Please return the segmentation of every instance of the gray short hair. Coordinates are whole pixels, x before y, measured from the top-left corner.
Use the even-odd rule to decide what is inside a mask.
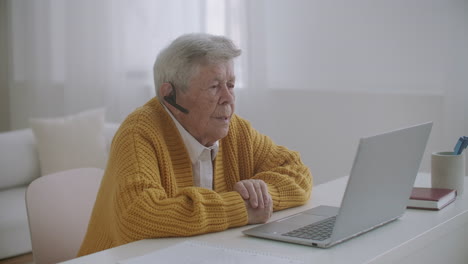
[[[231,40],[223,36],[218,36],[202,33],[192,33],[183,35],[174,40],[171,44],[162,50],[157,57],[153,69],[156,94],[160,101],[159,88],[163,83],[169,82],[182,91],[187,91],[189,81],[200,65],[229,61],[240,55],[241,51]]]

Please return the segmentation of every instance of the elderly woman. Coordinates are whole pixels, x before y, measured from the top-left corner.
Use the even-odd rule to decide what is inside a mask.
[[[298,153],[274,144],[271,139],[252,128],[248,122],[235,114],[235,78],[233,60],[242,53],[228,38],[204,34],[187,34],[176,39],[158,55],[154,67],[154,74],[157,96],[130,114],[122,124],[114,138],[108,163],[93,210],[86,235],[79,252],[80,256],[92,253],[134,241],[149,238],[187,236],[219,231],[248,224],[263,223],[269,219],[273,211],[304,204],[309,199],[312,186],[312,178],[308,168],[302,163]]]

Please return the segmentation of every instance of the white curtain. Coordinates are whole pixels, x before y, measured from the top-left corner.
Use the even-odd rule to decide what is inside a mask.
[[[191,32],[204,32],[230,36],[244,51],[244,55],[236,62],[237,74],[241,81],[241,85],[246,82],[247,25],[245,0],[113,0],[34,0],[14,1],[10,0],[7,5],[9,16],[9,44],[11,129],[27,127],[29,118],[34,117],[54,117],[72,114],[89,108],[106,107],[108,121],[120,122],[133,110],[155,95],[152,68],[157,53],[179,35]]]

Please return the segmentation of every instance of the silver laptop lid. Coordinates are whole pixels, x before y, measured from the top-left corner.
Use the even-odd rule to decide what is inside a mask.
[[[432,126],[432,122],[419,125],[361,139],[350,175],[339,213],[337,217],[331,240],[332,245],[357,234],[397,218],[404,213],[426,146]]]

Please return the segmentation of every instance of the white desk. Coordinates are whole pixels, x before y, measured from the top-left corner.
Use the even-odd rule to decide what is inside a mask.
[[[142,255],[187,240],[194,240],[236,249],[252,249],[256,251],[265,252],[278,256],[287,256],[302,260],[306,263],[446,263],[468,263],[468,179],[465,178],[465,192],[462,197],[458,197],[456,201],[440,211],[432,211],[408,209],[404,216],[397,220],[384,226],[343,243],[328,249],[322,249],[244,236],[241,231],[253,226],[247,226],[231,229],[221,232],[185,238],[148,239],[131,243],[79,258],[63,262],[67,264],[88,263],[115,263],[120,260]],[[312,196],[309,203],[303,206],[274,213],[272,219],[278,219],[318,205],[328,205],[339,206],[347,181],[346,177],[313,187]],[[415,186],[429,186],[430,182],[428,174],[419,174]]]

